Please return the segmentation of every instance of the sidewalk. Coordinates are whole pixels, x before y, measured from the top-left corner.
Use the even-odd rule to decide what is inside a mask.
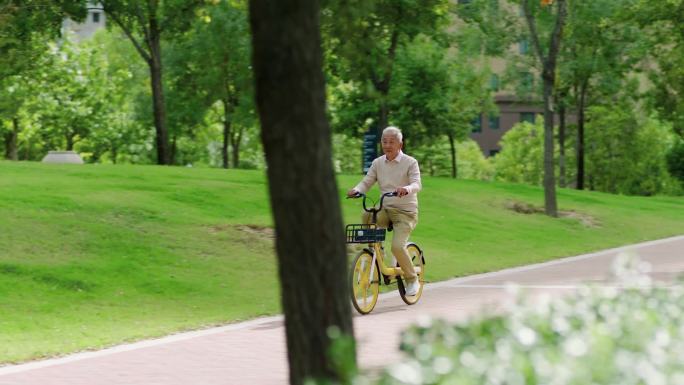
[[[287,384],[288,376],[282,315],[202,331],[181,334],[159,339],[121,346],[97,352],[77,354],[63,358],[0,368],[0,385],[150,385]],[[505,290],[508,283],[515,283],[532,292],[556,295],[575,289],[584,281],[610,285],[610,266],[615,256],[624,251],[637,252],[642,259],[651,263],[653,279],[666,282],[684,272],[684,236],[671,238],[543,263],[446,281],[427,285],[421,301],[416,305],[409,307],[403,303],[396,292],[382,294],[375,310],[370,315],[354,317],[355,332],[358,343],[358,361],[363,369],[381,368],[402,358],[398,350],[399,336],[401,331],[425,316],[461,321],[479,313],[484,308],[497,309],[511,299]]]

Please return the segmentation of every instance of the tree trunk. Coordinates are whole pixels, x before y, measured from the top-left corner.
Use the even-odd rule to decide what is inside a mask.
[[[224,111],[223,128],[222,158],[222,166],[225,170],[229,168],[229,156],[228,152],[229,140],[231,136],[231,130],[230,107],[228,100],[223,100]]]
[[[171,143],[169,154],[169,160],[167,164],[172,165],[170,164],[175,164],[176,160],[177,150],[177,136],[175,133],[172,138]]]
[[[144,39],[144,44],[135,36],[139,33],[134,32],[129,24],[125,22],[125,11],[119,12],[118,8],[122,5],[115,1],[102,1],[101,4],[105,12],[122,30],[148,65],[150,73],[150,85],[152,93],[152,102],[155,131],[155,141],[157,152],[157,163],[161,165],[171,164],[171,156],[169,148],[169,136],[166,121],[166,116],[163,86],[163,75],[161,42],[161,29],[158,19],[158,12],[159,0],[148,0],[147,5],[147,16],[142,11],[138,12],[137,21],[142,28],[142,35]]]
[[[450,144],[451,156],[451,174],[452,178],[456,179],[457,177],[457,172],[456,153],[456,149],[454,139],[454,134],[450,132],[449,131],[448,136]]]
[[[398,39],[399,35],[397,30],[395,29],[392,34],[387,54],[388,56],[387,67],[381,78],[377,74],[374,68],[371,72],[372,82],[376,90],[380,93],[381,97],[377,128],[377,142],[380,144],[382,132],[389,124],[389,114],[388,97],[391,83],[394,60],[396,56],[396,51],[398,44]],[[380,147],[378,153],[382,153],[382,149]]]
[[[75,134],[68,132],[67,131],[66,138],[66,151],[73,151],[74,141],[74,136]]]
[[[554,28],[549,41],[547,55],[542,48],[537,31],[537,26],[528,0],[523,0],[521,4],[524,12],[530,35],[532,39],[536,54],[542,66],[544,114],[544,172],[543,183],[545,199],[545,213],[550,216],[557,217],[557,202],[555,181],[553,121],[554,115],[551,105],[551,100],[553,94],[557,59],[561,43],[566,14],[566,0],[559,0],[555,3],[558,9]]]
[[[153,102],[153,111],[156,136],[157,156],[157,163],[161,165],[166,165],[171,164],[171,157],[169,149],[168,130],[166,123],[166,116],[162,74],[163,73],[162,62],[162,57],[160,39],[160,33],[156,18],[152,16],[149,23],[150,39],[149,43],[150,47],[150,59],[148,63],[151,77],[151,86]]]
[[[244,128],[241,127],[236,130],[232,130],[235,131],[231,137],[232,162],[234,168],[239,168],[239,161],[240,147],[243,134]]]
[[[14,117],[12,120],[13,125],[13,129],[5,135],[5,158],[9,160],[18,161],[18,136],[20,128],[18,118]]]
[[[332,165],[331,132],[325,112],[325,91],[319,23],[320,4],[316,1],[296,0],[251,0],[250,9],[257,105],[262,127],[261,136],[268,166],[270,200],[277,234],[276,243],[290,372],[290,384],[301,385],[307,377],[341,382],[346,375],[337,371],[328,354],[332,342],[328,332],[331,327],[337,327],[343,335],[353,336],[347,276],[347,261],[338,191]],[[350,360],[356,360],[352,349]]]
[[[380,143],[382,132],[389,124],[388,122],[389,118],[389,108],[386,101],[388,95],[384,94],[381,96],[383,100],[380,105],[378,120],[377,133],[378,143]]]
[[[584,82],[581,87],[580,92],[579,103],[577,107],[578,111],[577,149],[577,180],[576,187],[579,191],[584,189],[585,169],[585,163],[584,134],[585,112],[586,94],[588,86],[588,82]]]
[[[545,196],[545,213],[550,216],[557,217],[557,202],[555,180],[554,153],[554,134],[553,125],[554,114],[551,108],[551,97],[553,88],[555,68],[544,71],[543,81],[544,80],[543,90],[544,108],[544,172],[543,181]]]
[[[566,125],[566,108],[564,103],[559,103],[559,132],[558,136],[559,146],[559,183],[560,187],[566,187],[566,176],[565,153],[565,147]]]

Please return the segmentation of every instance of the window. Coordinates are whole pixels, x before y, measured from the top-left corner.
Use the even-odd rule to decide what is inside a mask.
[[[500,118],[497,116],[489,115],[488,120],[488,125],[490,129],[495,130],[499,129],[500,127]]]
[[[520,115],[520,122],[528,122],[534,124],[535,122],[535,115],[537,115],[533,112],[521,112]]]
[[[492,74],[490,78],[490,90],[495,91],[499,91],[500,87],[500,80],[498,75],[496,74]]]
[[[472,132],[475,133],[480,133],[482,130],[482,117],[483,116],[479,115],[471,121],[472,128]]]
[[[100,21],[100,12],[93,12],[92,15],[92,22],[95,23],[99,23]]]
[[[519,53],[522,55],[527,55],[529,52],[529,42],[527,38],[522,38],[519,42]]]

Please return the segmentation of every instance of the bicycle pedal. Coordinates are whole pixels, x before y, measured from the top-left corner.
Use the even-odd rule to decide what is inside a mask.
[[[383,275],[383,277],[385,285],[389,285],[391,282],[391,278],[389,276]]]

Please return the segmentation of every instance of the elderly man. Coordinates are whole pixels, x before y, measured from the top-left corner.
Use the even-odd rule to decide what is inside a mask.
[[[418,214],[418,207],[417,194],[421,189],[421,181],[419,168],[417,160],[401,151],[403,144],[401,131],[395,127],[388,127],[383,130],[381,142],[384,155],[374,160],[366,175],[361,182],[347,193],[350,198],[358,193],[366,193],[377,180],[381,193],[396,192],[398,197],[387,197],[384,202],[383,211],[378,214],[377,221],[379,226],[387,227],[390,221],[393,223],[394,233],[391,250],[404,273],[407,282],[406,294],[410,296],[416,295],[421,286],[406,248],[406,244],[410,234],[417,224]],[[368,223],[369,217],[365,216],[364,221]]]

